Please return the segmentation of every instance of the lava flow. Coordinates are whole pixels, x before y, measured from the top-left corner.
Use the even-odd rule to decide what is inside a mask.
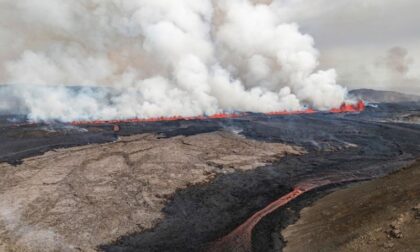
[[[238,227],[231,233],[215,243],[211,247],[208,251],[252,251],[252,231],[257,224],[261,221],[261,219],[303,194],[305,191],[297,187],[291,192],[272,203],[265,208],[251,216],[247,221]]]
[[[244,116],[244,114],[232,113],[233,114],[223,113],[219,113],[221,114],[216,114],[209,116],[204,116],[184,117],[180,116],[166,117],[143,118],[137,118],[118,120],[105,120],[83,121],[75,121],[71,123],[71,124],[75,126],[82,125],[95,125],[106,124],[129,123],[133,123],[156,122],[173,121],[188,120],[194,120],[217,119],[223,119],[236,118]]]
[[[191,120],[220,119],[230,119],[243,117],[249,115],[249,113],[221,113],[208,116],[202,116],[184,117],[180,116],[166,117],[142,118],[137,118],[117,120],[105,120],[83,121],[73,121],[71,124],[75,126],[84,125],[98,125],[107,124],[130,123],[160,122],[170,121]],[[354,104],[343,103],[343,104],[340,108],[332,109],[328,112],[333,113],[352,113],[361,112],[365,110],[366,106],[364,101],[360,100],[358,103]],[[265,113],[266,115],[275,116],[295,115],[319,113],[323,112],[311,109],[305,109],[307,110],[295,111],[281,111]]]
[[[333,184],[337,184],[364,181],[370,178],[360,178],[356,179],[342,179],[332,181],[328,179],[305,182],[298,185],[289,193],[281,197],[253,215],[233,231],[226,236],[217,241],[211,245],[208,251],[229,251],[252,252],[252,232],[256,225],[265,217],[270,214],[306,193],[325,186]]]

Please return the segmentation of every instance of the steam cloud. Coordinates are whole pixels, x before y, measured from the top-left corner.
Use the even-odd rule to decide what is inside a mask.
[[[300,33],[297,25],[282,19],[282,1],[217,0],[72,0],[46,0],[40,1],[26,0],[0,1],[0,47],[9,49],[0,51],[0,81],[11,85],[0,91],[0,110],[18,110],[27,112],[31,120],[59,120],[63,121],[165,116],[189,116],[234,111],[268,112],[284,110],[298,110],[308,106],[322,110],[340,106],[346,98],[347,90],[337,84],[335,70],[318,71],[318,53],[310,36]],[[82,86],[77,88],[68,87],[71,85]]]
[[[383,61],[384,61],[384,65],[392,72],[396,73],[396,74],[404,76],[408,73],[410,69],[410,65],[412,64],[413,60],[410,58],[408,58],[408,53],[407,49],[399,47],[394,47],[390,49],[389,49],[387,55]]]

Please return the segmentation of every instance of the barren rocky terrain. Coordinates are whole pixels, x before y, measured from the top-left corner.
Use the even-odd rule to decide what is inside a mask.
[[[250,239],[236,247],[252,247],[253,251],[281,251],[286,245],[281,231],[298,220],[299,211],[335,189],[343,187],[343,181],[351,182],[374,179],[399,170],[420,157],[420,125],[399,119],[418,115],[420,103],[369,105],[363,113],[336,114],[326,113],[285,116],[270,116],[259,114],[251,114],[238,118],[214,120],[187,120],[147,123],[120,123],[118,132],[113,131],[114,125],[107,123],[77,126],[57,123],[43,124],[28,124],[24,117],[10,115],[0,116],[0,251],[104,251],[108,252],[203,251],[228,235],[252,216],[291,192],[299,185],[318,185],[317,189],[306,193],[262,218],[254,227]]]
[[[121,236],[155,227],[164,217],[162,210],[167,202],[177,190],[213,181],[217,174],[226,174],[254,169],[279,159],[285,155],[299,155],[304,152],[301,148],[275,143],[265,143],[247,139],[236,134],[225,132],[215,132],[186,137],[162,138],[152,134],[147,134],[124,137],[113,143],[92,145],[51,151],[41,156],[25,159],[22,164],[15,167],[5,163],[0,164],[0,227],[0,251],[46,252],[51,251],[95,251],[99,245],[112,242]]]
[[[415,252],[420,251],[420,162],[404,170],[383,178],[372,181],[354,185],[326,196],[301,212],[301,217],[297,223],[288,227],[282,234],[287,243],[284,252],[305,251],[341,251],[345,252],[396,251]]]

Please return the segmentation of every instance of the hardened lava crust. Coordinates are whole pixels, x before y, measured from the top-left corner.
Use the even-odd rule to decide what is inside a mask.
[[[367,107],[363,113],[334,114],[326,113],[279,116],[252,114],[239,118],[143,123],[121,123],[117,132],[113,124],[93,125],[38,124],[29,125],[12,116],[2,116],[0,123],[0,153],[2,180],[0,191],[1,208],[0,215],[0,247],[11,251],[74,251],[202,251],[210,249],[224,251],[228,248],[259,251],[281,251],[286,244],[281,230],[297,220],[301,209],[327,194],[352,182],[383,177],[413,163],[420,155],[420,125],[404,119],[418,114],[420,103],[382,104]],[[248,245],[238,244],[217,247],[218,241],[222,240],[253,215],[300,186],[305,184],[315,185],[314,189],[263,217],[252,229],[252,235]],[[94,230],[105,230],[102,234]]]

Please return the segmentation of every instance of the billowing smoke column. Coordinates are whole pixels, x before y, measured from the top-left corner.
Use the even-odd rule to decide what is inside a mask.
[[[307,106],[316,109],[325,110],[340,106],[346,99],[346,89],[336,84],[335,70],[317,71],[318,55],[312,37],[300,33],[297,25],[282,19],[282,1],[265,1],[261,3],[245,0],[57,0],[16,0],[12,1],[0,1],[0,47],[9,49],[0,53],[0,81],[12,85],[1,92],[0,110],[15,108],[27,112],[31,120],[58,120],[65,121],[102,119],[143,118],[162,116],[193,116],[235,111],[266,112],[289,110],[300,110]]]

